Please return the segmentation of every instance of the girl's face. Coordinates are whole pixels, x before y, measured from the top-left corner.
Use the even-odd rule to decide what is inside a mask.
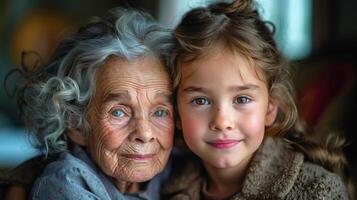
[[[182,64],[182,78],[179,85],[177,97],[179,117],[177,124],[178,128],[182,129],[184,138],[189,148],[202,159],[206,167],[223,168],[228,168],[238,166],[242,163],[248,163],[253,154],[258,148],[262,142],[264,135],[265,127],[271,125],[275,119],[277,111],[277,107],[269,100],[269,96],[266,84],[262,79],[258,77],[257,71],[248,62],[243,56],[223,48],[216,48],[207,53],[204,57],[193,62]]]

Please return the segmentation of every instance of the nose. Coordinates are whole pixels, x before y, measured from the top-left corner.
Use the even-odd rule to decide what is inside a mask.
[[[210,129],[214,131],[230,131],[234,129],[235,128],[234,117],[229,111],[225,109],[220,107],[221,108],[217,108],[214,112],[211,120],[209,126]]]
[[[129,136],[131,141],[139,142],[141,143],[145,143],[150,142],[154,140],[154,136],[150,121],[149,120],[149,119],[142,117],[138,118],[133,120],[137,121],[134,124],[134,130]]]

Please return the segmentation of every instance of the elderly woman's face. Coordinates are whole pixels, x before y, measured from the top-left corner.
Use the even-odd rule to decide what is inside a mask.
[[[88,137],[88,148],[92,158],[106,174],[119,181],[138,182],[146,181],[150,179],[162,170],[165,166],[171,150],[173,142],[173,132],[174,128],[173,119],[173,109],[171,99],[172,92],[168,75],[163,66],[158,60],[150,57],[138,59],[130,62],[121,60],[118,58],[112,58],[98,69],[96,78],[96,90],[89,107],[87,118],[92,129]]]

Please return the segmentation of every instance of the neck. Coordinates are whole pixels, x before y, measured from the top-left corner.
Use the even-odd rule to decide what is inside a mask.
[[[241,161],[239,164],[233,167],[225,168],[218,168],[211,165],[207,163],[204,163],[206,169],[208,173],[207,191],[211,194],[222,197],[227,197],[231,196],[236,193],[241,191],[245,177],[248,166],[251,159],[250,157],[249,159]]]
[[[145,183],[126,182],[127,181],[116,180],[112,180],[112,181],[116,187],[121,193],[126,194],[131,193],[135,193],[140,191],[140,187]]]

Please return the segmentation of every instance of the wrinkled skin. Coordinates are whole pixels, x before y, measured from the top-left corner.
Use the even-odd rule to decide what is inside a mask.
[[[171,99],[171,95],[172,91],[168,75],[163,66],[157,59],[149,57],[143,58],[139,58],[133,61],[126,61],[113,57],[108,60],[105,64],[98,69],[96,79],[96,90],[89,107],[87,118],[91,126],[91,132],[81,143],[86,145],[91,157],[101,169],[106,174],[111,178],[113,182],[121,192],[133,192],[138,190],[138,183],[147,181],[151,179],[157,174],[162,171],[166,164],[173,144],[173,132],[174,128],[173,117],[173,109]]]

